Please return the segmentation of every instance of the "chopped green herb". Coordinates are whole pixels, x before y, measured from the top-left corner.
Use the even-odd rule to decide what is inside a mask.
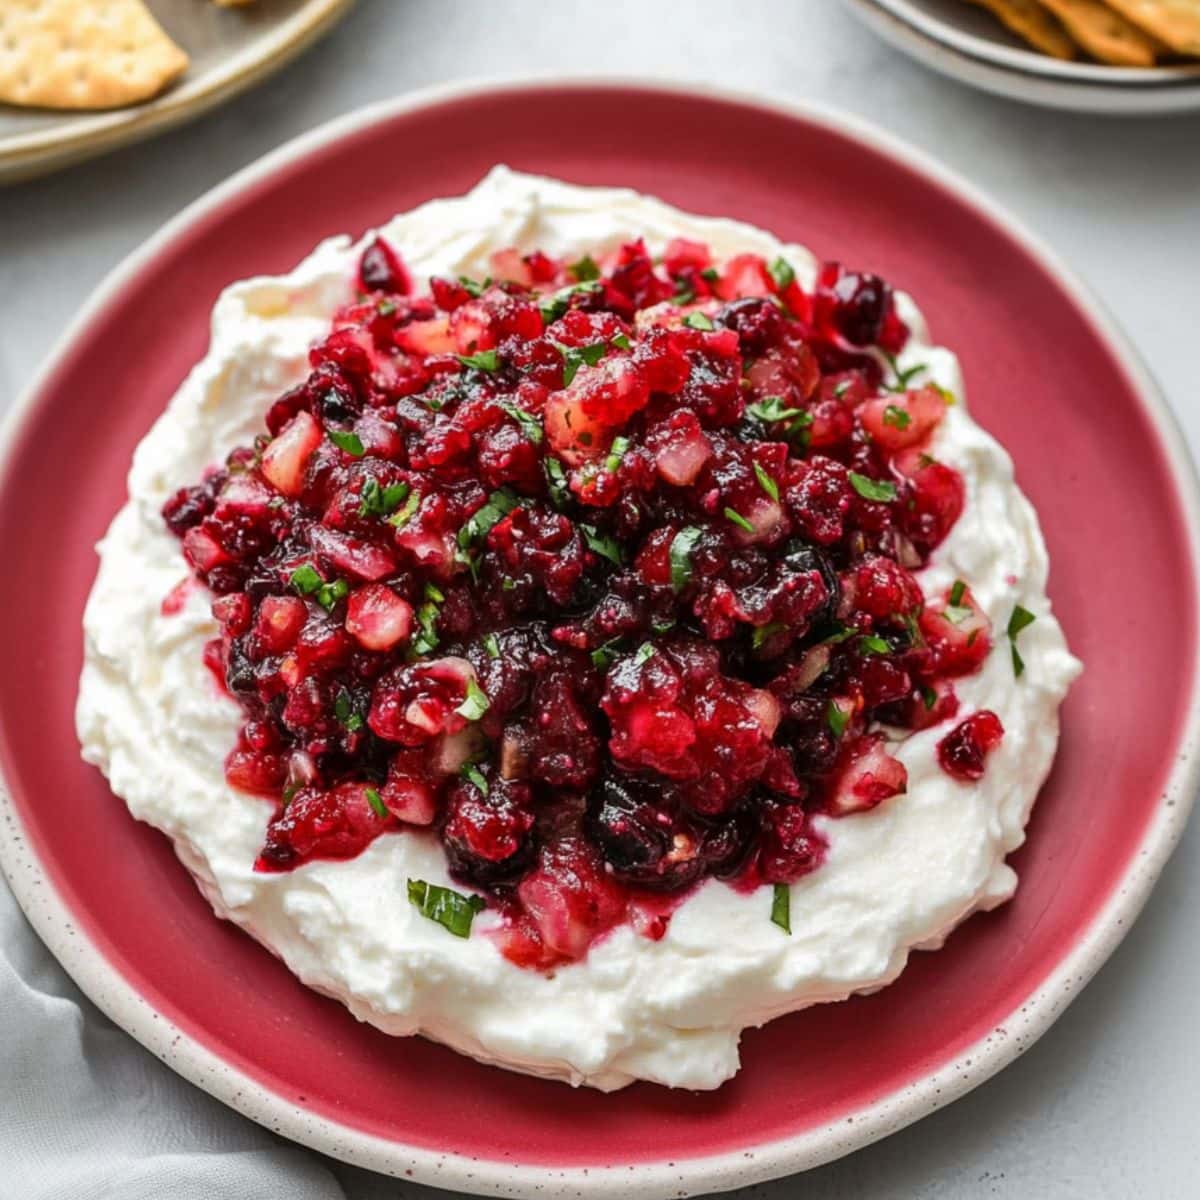
[[[974,611],[971,607],[953,604],[948,604],[945,608],[943,612],[945,619],[955,626],[960,626],[974,615]]]
[[[609,350],[608,344],[602,341],[582,346],[573,347],[557,342],[552,343],[564,359],[563,387],[569,386],[582,366],[595,366]]]
[[[413,489],[408,495],[402,507],[387,519],[389,524],[397,528],[402,528],[409,522],[420,506],[422,498],[421,493]]]
[[[409,496],[411,489],[407,482],[400,482],[384,487],[373,477],[369,477],[364,481],[360,494],[359,517],[386,516],[391,513]]]
[[[457,545],[464,550],[479,543],[495,525],[517,506],[517,497],[508,488],[501,488],[491,494],[485,504],[478,509],[459,530],[457,536]]]
[[[352,733],[361,729],[363,722],[363,717],[353,711],[352,699],[348,691],[344,688],[339,691],[335,701],[335,716],[338,721],[347,731]]]
[[[857,645],[861,654],[890,654],[891,648],[887,641],[876,635],[864,635],[859,640]]]
[[[439,617],[439,610],[437,604],[432,601],[427,601],[418,608],[416,615],[417,621],[420,631],[410,644],[414,654],[421,655],[430,653],[439,645],[439,638],[436,630]]]
[[[1007,635],[1010,642],[1014,673],[1018,678],[1023,674],[1025,667],[1024,661],[1017,649],[1016,639],[1020,632],[1033,623],[1036,619],[1035,615],[1017,603],[1010,617],[1007,628]]]
[[[829,699],[826,711],[826,720],[829,727],[835,737],[840,737],[844,732],[849,722],[850,714],[841,708],[835,699]]]
[[[770,396],[759,402],[749,405],[746,410],[749,415],[764,424],[785,423],[784,436],[789,439],[798,437],[803,445],[807,442],[808,432],[813,423],[813,416],[805,410],[787,407],[779,396]]]
[[[423,916],[441,925],[453,935],[463,938],[469,937],[474,915],[486,907],[484,899],[478,895],[466,896],[448,888],[418,880],[409,879],[407,883],[408,898]]]
[[[843,642],[854,636],[857,631],[853,628],[841,624],[834,632],[822,639],[819,645],[827,645],[838,644]]]
[[[370,806],[379,817],[385,820],[391,815],[379,792],[374,787],[368,786],[365,789],[365,793]]]
[[[761,421],[768,423],[791,419],[796,416],[805,415],[804,410],[785,407],[781,397],[775,396],[770,396],[761,401],[749,405],[746,411],[752,416]]]
[[[743,516],[731,507],[726,506],[723,511],[724,516],[733,523],[743,530],[752,534],[755,532],[755,527]]]
[[[601,290],[603,285],[597,280],[589,280],[565,287],[554,293],[539,306],[545,324],[549,324],[555,321],[565,314],[570,305],[571,298],[577,294],[595,292]]]
[[[489,349],[470,355],[456,355],[461,364],[469,368],[485,372],[495,372],[499,366],[499,359],[498,352],[494,349]]]
[[[365,452],[362,442],[358,435],[352,431],[330,430],[328,434],[331,441],[340,449],[353,457],[362,457]]]
[[[877,502],[890,502],[896,499],[897,493],[895,485],[890,482],[874,480],[857,472],[851,471],[849,477],[851,484],[856,492],[865,499]]]
[[[586,282],[599,279],[601,273],[599,267],[590,255],[584,255],[580,260],[568,266],[568,269],[577,281]]]
[[[518,422],[525,437],[534,444],[539,444],[543,441],[544,432],[540,421],[534,416],[512,402],[499,400],[497,404],[509,417]]]
[[[634,657],[634,661],[635,665],[640,666],[647,662],[656,652],[654,645],[649,642],[644,642],[638,649]]]
[[[393,315],[397,310],[396,305],[390,300],[386,299],[382,299],[377,302],[376,311],[378,315],[386,317]]]
[[[764,492],[774,501],[778,501],[780,497],[778,484],[767,472],[760,463],[754,462],[754,471],[757,479]]]
[[[494,633],[488,633],[484,639],[484,648],[491,659],[499,659],[501,651],[498,639]]]
[[[674,294],[671,298],[672,303],[682,307],[692,303],[696,298],[696,294],[694,288],[684,281],[678,281],[676,290]]]
[[[949,604],[956,606],[961,605],[965,593],[966,587],[965,582],[960,579],[955,581],[949,595]]]
[[[699,312],[694,312],[687,315],[683,321],[684,325],[695,330],[702,331],[711,331],[716,328],[710,317],[703,313]]]
[[[701,278],[710,283],[714,283],[718,281],[720,277],[719,271],[714,267],[711,266],[703,269],[700,273]]]
[[[624,456],[630,447],[630,438],[623,436],[617,436],[611,445],[609,453],[605,460],[605,470],[612,474],[617,471]]]
[[[921,687],[921,695],[924,706],[927,711],[932,711],[938,700],[938,693],[931,687],[925,685]]]
[[[594,526],[581,523],[579,527],[589,548],[617,566],[624,565],[619,544],[616,539],[609,535],[600,533]]]
[[[324,581],[321,576],[311,564],[305,563],[292,572],[289,582],[294,589],[302,595],[309,595],[315,592],[323,585]]]
[[[939,384],[935,382],[930,384],[941,397],[947,406],[952,406],[957,405],[958,400],[954,393]]]
[[[468,293],[473,298],[478,298],[484,291],[486,283],[483,284],[466,276],[459,275],[458,282]]]
[[[925,640],[920,628],[919,622],[916,616],[911,613],[905,613],[903,619],[911,647],[920,647],[925,644]]]
[[[778,289],[782,291],[791,286],[795,281],[795,271],[791,264],[780,255],[769,265],[768,270]]]
[[[623,333],[617,333],[611,340],[611,345],[623,350],[628,351],[632,349],[632,343],[629,337]]]
[[[651,628],[653,632],[661,635],[670,631],[675,626],[676,622],[672,617],[664,620],[660,619],[654,619],[651,623]]]
[[[476,763],[467,761],[462,767],[460,773],[462,777],[475,786],[483,796],[487,796],[490,789],[486,778]]]
[[[555,458],[547,456],[545,460],[545,467],[550,497],[556,508],[561,510],[570,499],[570,493],[567,479],[561,462]]]
[[[1023,630],[1036,620],[1035,615],[1019,604],[1014,607],[1014,609],[1007,626],[1007,634],[1010,638],[1014,638]]]
[[[840,380],[835,386],[833,390],[834,397],[839,399],[844,396],[849,389],[850,385],[850,380]]]
[[[455,710],[457,714],[462,716],[469,721],[477,721],[486,713],[490,705],[489,698],[472,676],[467,681],[467,691],[466,698]]]
[[[672,589],[677,593],[686,587],[692,576],[691,556],[696,544],[702,535],[702,529],[695,526],[685,526],[673,538],[669,551],[670,572]]]
[[[895,357],[885,352],[884,356],[895,378],[894,383],[884,385],[885,390],[895,393],[908,391],[908,385],[915,376],[928,370],[927,364],[919,363],[905,370],[901,370]]]
[[[884,409],[883,418],[884,424],[891,426],[899,430],[906,430],[913,420],[909,412],[895,405],[888,405]]]
[[[593,650],[590,657],[593,665],[599,670],[606,670],[618,655],[617,647],[621,639],[617,637],[612,639]]]
[[[753,649],[760,649],[778,634],[784,632],[787,628],[786,622],[773,622],[766,625],[754,628],[751,640]]]
[[[790,916],[790,889],[788,885],[778,883],[774,885],[770,921],[788,934],[791,935]]]
[[[503,591],[513,591],[516,587],[515,581],[510,577],[505,577],[502,581],[501,586]]]
[[[328,612],[332,611],[340,601],[348,595],[349,589],[348,583],[342,579],[337,579],[318,588],[315,594],[315,598],[318,604]]]

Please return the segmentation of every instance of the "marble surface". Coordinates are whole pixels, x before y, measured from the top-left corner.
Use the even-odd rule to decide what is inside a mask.
[[[558,0],[554,5],[507,0],[364,0],[335,33],[272,81],[188,127],[50,178],[0,191],[0,408],[24,386],[81,302],[110,268],[185,204],[282,141],[362,104],[421,86],[472,76],[550,71],[656,75],[818,100],[866,117],[946,161],[1016,213],[1055,248],[1095,290],[1147,359],[1169,396],[1195,453],[1200,444],[1200,396],[1195,339],[1200,321],[1200,116],[1128,121],[1057,114],[978,94],[928,73],[879,43],[833,0],[694,0],[686,6],[664,0]],[[768,1198],[1014,1198],[1181,1197],[1195,1195],[1200,1146],[1194,1127],[1200,1096],[1196,994],[1200,987],[1200,831],[1193,824],[1134,931],[1094,982],[1043,1040],[997,1078],[944,1111],[837,1164],[740,1194]],[[432,1191],[328,1162],[331,1190],[355,1200],[434,1196]],[[1147,604],[1130,563],[1130,604]]]

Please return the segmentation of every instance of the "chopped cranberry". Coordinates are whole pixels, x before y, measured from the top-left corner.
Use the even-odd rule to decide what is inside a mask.
[[[286,871],[314,858],[350,858],[382,835],[438,838],[453,876],[501,913],[493,934],[510,960],[542,970],[579,957],[619,922],[661,938],[674,903],[708,877],[786,885],[819,868],[827,851],[819,820],[864,811],[904,792],[908,777],[878,728],[925,729],[957,715],[953,679],[979,669],[991,647],[990,627],[965,581],[926,601],[915,575],[963,511],[963,479],[926,452],[947,404],[936,388],[883,393],[878,351],[897,354],[908,337],[886,282],[827,263],[810,294],[785,265],[750,253],[716,263],[705,244],[676,238],[658,263],[642,241],[571,264],[517,247],[493,255],[489,281],[435,279],[417,296],[397,248],[375,237],[360,256],[358,287],[309,354],[310,374],[267,408],[265,433],[165,502],[162,513],[194,575],[210,589],[218,629],[203,658],[244,716],[225,768],[229,785],[275,802],[257,868]],[[976,713],[939,744],[941,763],[959,778],[976,778],[1002,730],[992,713]]]
[[[359,277],[363,290],[405,294],[411,291],[411,283],[407,272],[396,251],[381,238],[376,237],[364,251],[360,259]]]
[[[971,782],[983,777],[987,755],[1000,744],[1004,731],[1001,721],[994,712],[982,710],[965,719],[938,743],[938,760],[943,770],[960,781]]]

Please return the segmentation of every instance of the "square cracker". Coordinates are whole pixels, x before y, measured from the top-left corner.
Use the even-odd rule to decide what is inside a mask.
[[[1086,52],[1102,62],[1113,65],[1148,67],[1155,65],[1156,42],[1140,28],[1098,0],[1039,0],[1042,4],[1057,16],[1068,32]]]
[[[0,0],[0,101],[22,105],[66,109],[100,109],[132,104],[153,96],[188,67],[188,57],[162,30],[141,0]]]
[[[1183,55],[1200,56],[1200,0],[1105,0],[1108,6],[1116,10],[1147,32],[1158,38],[1173,50]]]
[[[1073,59],[1076,55],[1076,45],[1054,16],[1034,0],[965,0],[967,2],[987,9],[1008,28],[1038,50],[1061,59]]]

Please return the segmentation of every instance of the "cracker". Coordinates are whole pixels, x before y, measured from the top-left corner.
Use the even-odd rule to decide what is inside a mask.
[[[1200,0],[1105,0],[1106,4],[1178,53],[1193,56],[1200,56]]]
[[[1039,0],[1043,5],[1057,16],[1068,32],[1087,53],[1104,63],[1113,65],[1147,67],[1155,65],[1156,44],[1143,30],[1097,0]]]
[[[965,0],[967,2],[987,9],[1008,28],[1035,48],[1056,58],[1071,59],[1076,56],[1076,46],[1057,19],[1034,0]]]
[[[141,0],[0,0],[0,100],[21,105],[65,109],[94,109],[118,107],[151,98],[188,67],[188,57],[161,29]]]

